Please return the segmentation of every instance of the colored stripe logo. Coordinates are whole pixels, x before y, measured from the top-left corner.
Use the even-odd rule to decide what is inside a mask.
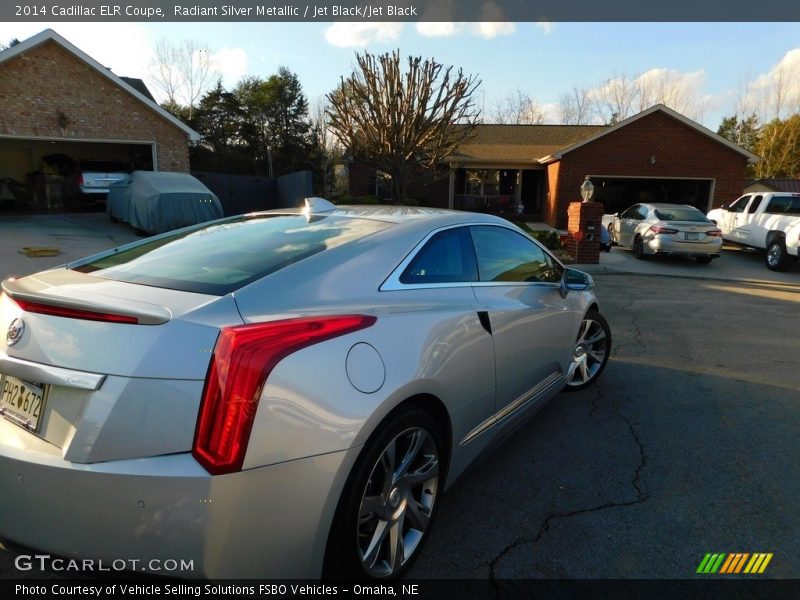
[[[699,574],[760,574],[765,572],[767,566],[773,557],[773,553],[706,553],[696,571]]]

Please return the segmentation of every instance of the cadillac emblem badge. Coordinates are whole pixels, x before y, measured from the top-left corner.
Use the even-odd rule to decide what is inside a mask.
[[[9,326],[6,336],[6,345],[11,346],[18,342],[23,336],[25,329],[25,324],[21,318],[15,318]]]

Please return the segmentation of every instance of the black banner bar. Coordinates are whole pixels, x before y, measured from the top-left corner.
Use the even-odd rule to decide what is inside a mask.
[[[649,2],[640,0],[568,0],[557,2],[518,0],[379,0],[372,1],[322,0],[283,1],[241,0],[125,0],[116,3],[105,0],[33,0],[26,2],[14,0],[0,2],[0,20],[7,22],[123,22],[236,22],[330,22],[334,21],[371,22],[598,22],[772,22],[800,21],[800,2],[780,0],[682,0]]]

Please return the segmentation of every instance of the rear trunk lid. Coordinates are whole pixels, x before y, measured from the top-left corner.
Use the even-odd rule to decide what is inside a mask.
[[[51,443],[62,457],[74,462],[91,462],[190,451],[204,381],[220,327],[243,323],[232,297],[201,294],[109,280],[62,268],[15,280],[4,281],[0,304],[0,376],[2,380],[0,412],[16,426],[17,443],[25,439],[23,429]]]

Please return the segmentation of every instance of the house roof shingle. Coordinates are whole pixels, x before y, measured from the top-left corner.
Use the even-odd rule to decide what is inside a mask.
[[[759,179],[749,182],[748,185],[761,184],[768,186],[780,192],[800,193],[800,179],[763,178],[765,179]]]
[[[447,157],[447,161],[464,162],[502,162],[513,163],[538,162],[538,159],[601,131],[608,127],[603,125],[514,125],[480,124],[475,127],[471,136],[453,153]]]

